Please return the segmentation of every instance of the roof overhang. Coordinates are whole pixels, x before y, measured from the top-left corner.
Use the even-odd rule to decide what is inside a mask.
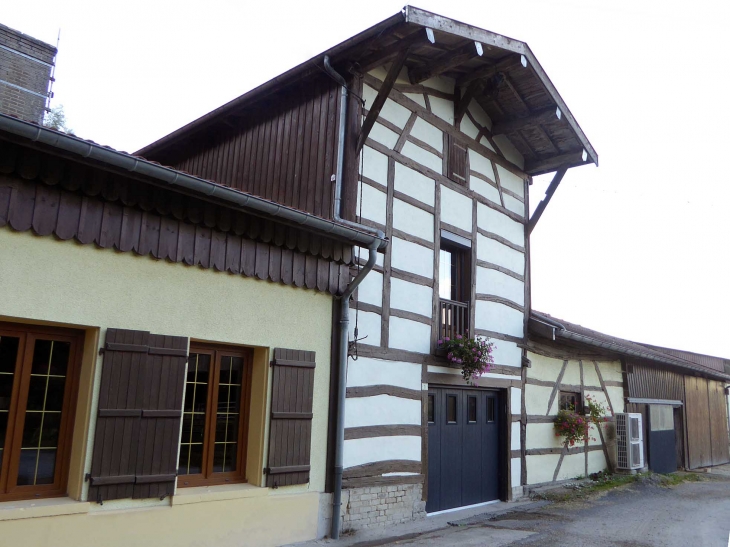
[[[323,71],[323,59],[327,55],[338,70],[361,73],[389,62],[401,53],[405,53],[405,65],[412,85],[427,85],[430,78],[444,76],[455,80],[455,104],[468,95],[479,103],[492,120],[492,136],[505,135],[525,159],[524,172],[532,176],[590,163],[598,164],[598,155],[537,59],[526,43],[407,5],[401,12],[265,83],[138,151],[137,155],[155,158],[160,152],[202,128],[208,128],[217,123],[241,123],[246,111],[273,93]]]

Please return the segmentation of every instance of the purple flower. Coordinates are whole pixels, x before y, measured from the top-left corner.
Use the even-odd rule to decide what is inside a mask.
[[[444,337],[444,339],[442,340],[446,341],[450,341],[450,338],[448,337]]]
[[[480,351],[478,351],[477,354],[478,357],[482,357],[482,352]]]
[[[456,335],[456,339],[461,340],[462,338],[462,336],[458,334]]]
[[[447,355],[448,360],[449,359],[452,359],[453,357],[453,353],[449,352]]]
[[[442,345],[443,344],[443,340],[438,340],[438,345]]]

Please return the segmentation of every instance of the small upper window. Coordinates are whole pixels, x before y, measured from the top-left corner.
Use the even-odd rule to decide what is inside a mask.
[[[471,288],[469,283],[471,266],[470,259],[470,250],[453,245],[442,239],[439,259],[439,294],[440,298],[457,302],[469,302],[471,295]]]
[[[450,180],[466,186],[467,180],[467,147],[449,135],[448,139],[447,176]]]
[[[572,392],[568,392],[560,391],[559,410],[566,410],[573,411],[582,415],[583,411],[583,405],[581,395],[580,393]]]

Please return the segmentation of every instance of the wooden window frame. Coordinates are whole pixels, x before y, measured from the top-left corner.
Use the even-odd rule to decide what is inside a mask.
[[[247,482],[246,469],[248,436],[250,415],[251,385],[253,362],[253,349],[245,347],[210,344],[199,342],[191,342],[189,354],[206,354],[211,356],[211,369],[209,374],[208,393],[206,404],[206,415],[203,448],[203,460],[202,464],[203,472],[198,474],[178,475],[178,487],[182,488],[202,486],[213,486],[227,484]],[[213,463],[215,444],[215,424],[218,394],[220,363],[223,356],[235,356],[243,358],[243,365],[238,440],[238,452],[236,461],[237,471],[213,473]],[[187,391],[187,374],[185,380],[185,394]],[[216,409],[213,402],[215,394]]]
[[[453,261],[456,260],[456,275],[452,277],[452,291],[449,300],[456,302],[471,304],[471,249],[448,240],[442,237],[440,244],[440,249],[451,254],[452,263],[447,266],[443,264],[439,264],[439,268],[447,267],[451,270],[453,267]]]
[[[4,451],[0,472],[0,502],[59,497],[67,495],[67,489],[71,450],[73,442],[73,429],[76,410],[85,333],[79,330],[57,327],[0,322],[0,336],[19,337],[18,353],[16,360]],[[53,483],[41,485],[17,485],[17,478],[20,461],[20,450],[15,449],[22,441],[35,339],[51,338],[55,341],[70,342],[70,348],[59,430]]]
[[[561,390],[559,393],[558,404],[558,410],[563,410],[568,408],[563,408],[563,402],[564,396],[574,396],[576,400],[576,403],[574,411],[575,412],[582,415],[584,412],[584,404],[581,392],[569,391],[565,391]]]

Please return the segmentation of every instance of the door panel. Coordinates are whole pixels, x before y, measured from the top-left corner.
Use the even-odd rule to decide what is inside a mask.
[[[648,439],[649,451],[649,466],[651,470],[657,473],[668,473],[676,471],[677,467],[676,445],[674,419],[674,412],[672,407],[668,405],[649,405],[649,435]]]

